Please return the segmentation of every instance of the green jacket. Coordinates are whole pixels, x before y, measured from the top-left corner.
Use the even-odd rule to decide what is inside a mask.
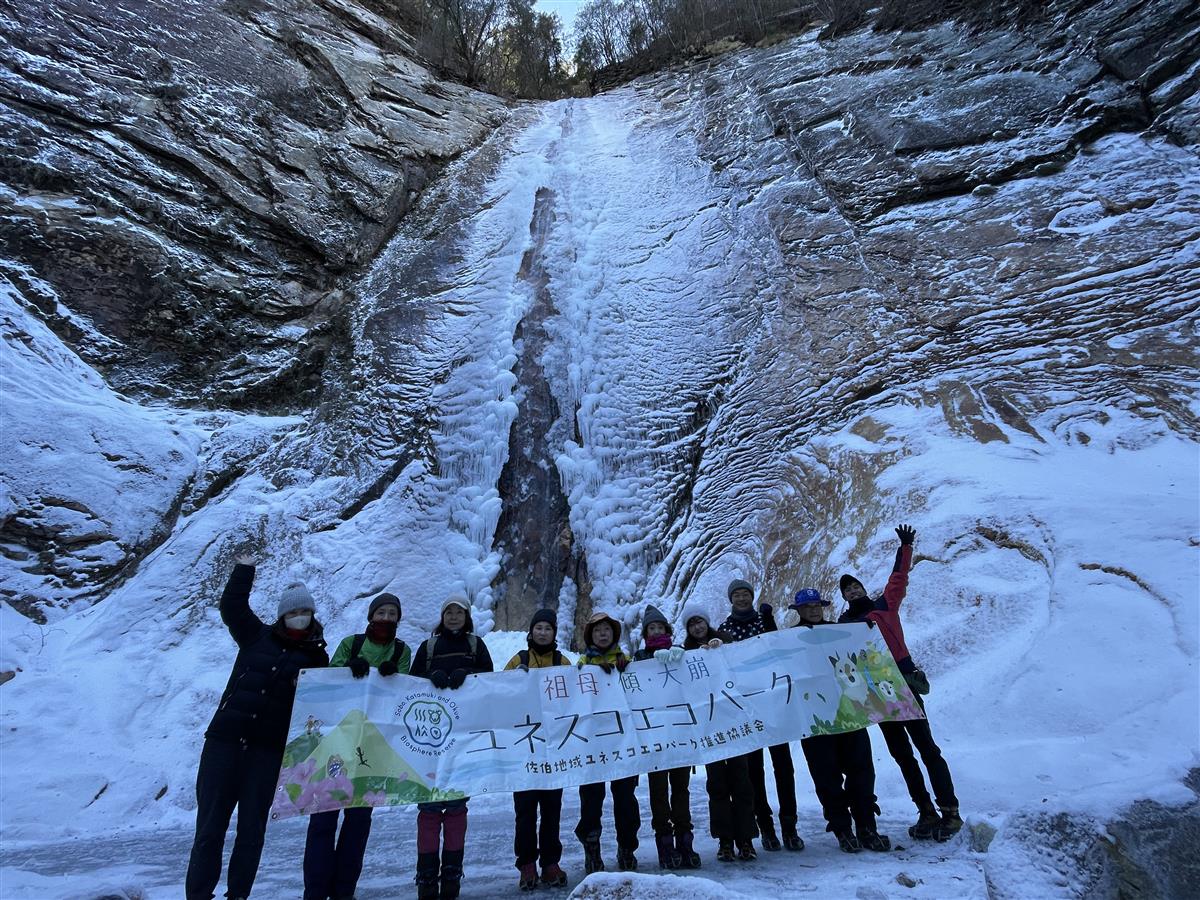
[[[591,655],[590,649],[579,657],[577,664],[581,668],[586,665],[598,665],[602,663],[607,663],[622,669],[629,663],[629,657],[615,644],[598,656]]]
[[[376,668],[383,662],[392,657],[396,646],[396,642],[380,645],[364,637],[359,655],[366,660],[371,667]],[[352,635],[344,638],[339,644],[330,661],[330,667],[347,666],[355,639],[359,635]],[[396,660],[398,674],[408,674],[411,666],[411,650],[403,641],[399,642],[402,649],[400,655]]]

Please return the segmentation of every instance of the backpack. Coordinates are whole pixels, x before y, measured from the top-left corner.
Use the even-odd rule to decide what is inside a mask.
[[[366,639],[366,634],[356,634],[351,645],[350,658],[354,658],[359,656]],[[407,648],[404,642],[397,638],[394,642],[393,652],[390,660],[395,663],[398,663]]]
[[[528,668],[530,659],[530,651],[527,649],[518,651],[519,662],[521,666]],[[553,665],[557,666],[566,664],[565,659],[556,647],[552,652],[552,657]]]

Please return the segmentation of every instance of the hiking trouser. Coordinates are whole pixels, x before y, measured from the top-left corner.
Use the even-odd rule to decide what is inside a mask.
[[[875,816],[878,811],[874,789],[875,776],[868,732],[865,728],[850,732],[810,737],[800,741],[827,825],[827,831],[838,832],[849,830],[852,821],[861,831],[874,831],[876,826]]]
[[[648,776],[650,801],[652,816],[652,829],[656,835],[670,835],[679,836],[693,831],[690,810],[690,767],[685,766],[663,771],[652,772]]]
[[[236,833],[227,875],[227,897],[248,897],[258,870],[270,808],[283,756],[283,748],[270,748],[206,738],[200,759],[196,780],[197,824],[186,877],[185,895],[190,900],[211,900],[220,878],[223,849],[227,830],[235,808],[239,811]]]
[[[372,809],[368,807],[356,807],[310,815],[304,855],[304,900],[340,900],[354,895],[362,869],[372,821]],[[341,821],[340,835],[338,831],[339,817]]]
[[[753,786],[750,778],[746,756],[742,755],[706,764],[706,789],[709,798],[710,832],[714,838],[738,842],[752,839],[758,834],[755,819]]]
[[[943,809],[959,806],[948,765],[934,739],[927,719],[884,722],[878,723],[890,754],[899,766],[911,797],[918,810],[931,807],[930,796],[926,788],[921,768],[913,753],[914,745],[929,774],[929,780],[939,807]]]
[[[609,783],[613,801],[613,810],[618,846],[623,849],[635,850],[639,847],[638,834],[640,826],[640,811],[635,791],[639,777],[635,775]],[[579,791],[581,808],[579,822],[575,830],[576,837],[583,843],[593,836],[598,837],[602,832],[602,816],[606,785],[604,781],[580,786]]]
[[[781,829],[795,829],[797,821],[797,811],[794,767],[788,743],[769,747],[779,803],[779,817]],[[746,755],[755,799],[755,813],[759,829],[764,833],[774,830],[772,811],[766,790],[763,752],[761,749]]]
[[[517,869],[540,860],[541,868],[560,862],[563,848],[560,837],[560,825],[563,790],[558,789],[520,791],[513,794],[516,823],[514,846]],[[539,807],[541,816],[539,828],[538,819]]]

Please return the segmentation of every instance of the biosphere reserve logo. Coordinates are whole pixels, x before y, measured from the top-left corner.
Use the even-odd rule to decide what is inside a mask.
[[[432,755],[447,748],[452,741],[453,724],[458,715],[452,704],[431,696],[416,694],[405,698],[405,703],[398,709],[406,734],[402,736],[402,741],[412,749],[427,755]]]

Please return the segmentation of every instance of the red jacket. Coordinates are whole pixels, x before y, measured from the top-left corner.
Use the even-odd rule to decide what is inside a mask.
[[[912,667],[899,614],[901,604],[905,597],[912,554],[912,545],[906,545],[898,550],[894,570],[889,578],[882,597],[874,601],[872,610],[864,615],[851,618],[847,612],[838,621],[871,621],[878,627],[885,641],[902,672]]]

